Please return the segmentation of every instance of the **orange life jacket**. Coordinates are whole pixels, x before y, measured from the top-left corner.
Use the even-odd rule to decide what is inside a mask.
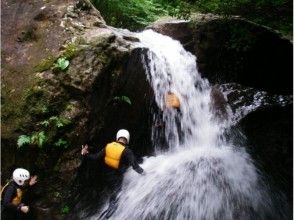
[[[107,145],[105,148],[105,156],[104,160],[105,164],[106,164],[111,167],[118,170],[122,154],[125,149],[125,148],[122,144],[115,142],[113,142],[108,144]]]

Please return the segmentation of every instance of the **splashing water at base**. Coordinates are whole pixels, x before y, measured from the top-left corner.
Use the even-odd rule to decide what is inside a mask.
[[[267,194],[267,190],[260,178],[249,156],[243,148],[231,146],[222,140],[223,130],[228,125],[219,123],[214,118],[210,110],[210,87],[208,81],[201,78],[197,70],[196,57],[185,51],[180,43],[167,37],[149,30],[138,34],[141,46],[150,49],[146,57],[142,56],[142,61],[145,66],[147,77],[155,92],[155,100],[162,113],[160,117],[165,125],[164,132],[168,150],[164,152],[157,150],[157,156],[146,158],[142,166],[147,173],[142,176],[129,169],[125,175],[121,191],[118,196],[117,209],[110,219],[126,220],[147,219],[172,219],[185,220],[192,219],[274,219],[271,200]],[[172,91],[179,97],[181,104],[180,110],[166,108],[164,104],[165,93]],[[157,128],[153,126],[153,144],[157,146]],[[96,219],[100,214],[91,219]]]

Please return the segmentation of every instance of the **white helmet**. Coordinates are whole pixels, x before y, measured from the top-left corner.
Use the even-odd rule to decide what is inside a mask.
[[[30,179],[30,174],[28,170],[22,168],[18,168],[14,170],[13,175],[13,179],[18,185],[22,186],[26,180]]]
[[[124,129],[120,129],[117,133],[116,138],[117,142],[119,138],[124,138],[128,141],[126,142],[129,143],[130,137],[130,135],[128,131]]]

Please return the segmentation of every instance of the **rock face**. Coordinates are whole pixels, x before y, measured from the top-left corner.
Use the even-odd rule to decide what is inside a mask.
[[[292,139],[293,131],[293,105],[289,105],[284,107],[278,106],[263,108],[249,114],[241,120],[240,125],[248,139],[248,145],[249,143],[251,153],[259,166],[271,177],[274,185],[280,190],[284,192],[291,207],[293,203],[293,156],[293,137]]]
[[[24,166],[32,163],[32,157],[23,164],[23,152],[19,154],[14,152],[17,138],[20,134],[24,134],[23,128],[32,123],[28,120],[32,114],[36,115],[37,112],[32,110],[26,103],[27,98],[35,94],[34,104],[39,103],[39,108],[43,107],[36,96],[41,94],[42,92],[38,84],[39,78],[36,73],[49,69],[60,55],[63,47],[70,42],[73,36],[77,36],[82,35],[85,30],[98,24],[103,25],[104,22],[99,13],[90,7],[86,7],[86,2],[80,1],[49,1],[51,2],[37,1],[32,2],[28,1],[2,1],[1,6],[3,10],[1,17],[2,27],[1,32],[2,36],[1,47],[2,48],[1,55],[2,72],[1,76],[2,84],[1,92],[2,108],[2,129],[1,138],[3,151],[8,153],[7,160],[2,166],[3,172],[6,177],[10,175],[7,168],[14,164],[17,166],[19,161]],[[77,23],[81,26],[77,29]],[[42,111],[47,111],[44,107]],[[33,100],[30,99],[32,105]],[[73,51],[67,50],[71,53]]]
[[[292,73],[292,63],[293,59],[292,48],[292,43],[288,40],[284,39],[277,33],[267,28],[255,24],[240,18],[223,18],[211,15],[197,15],[191,22],[183,21],[168,21],[158,22],[149,27],[147,27],[178,40],[184,45],[186,49],[197,56],[198,67],[203,76],[207,78],[213,83],[222,83],[235,82],[247,86],[263,90],[276,94],[292,94],[292,84],[293,80]]]
[[[131,136],[131,146],[138,157],[152,153],[151,138],[151,130],[152,117],[150,109],[154,108],[153,92],[146,79],[145,72],[140,57],[146,53],[146,49],[133,48],[132,43],[138,41],[132,34],[120,33],[116,30],[106,26],[98,11],[94,9],[88,0],[72,1],[12,1],[3,0],[1,4],[2,8],[2,132],[2,183],[9,178],[13,168],[21,166],[41,176],[34,198],[36,219],[64,219],[68,204],[84,198],[91,201],[96,208],[109,188],[103,183],[104,174],[97,164],[84,162],[80,159],[80,145],[87,143],[92,146],[91,151],[98,151],[108,142],[114,139],[116,131],[121,128],[129,129]],[[160,23],[152,27],[162,33],[172,36],[181,41],[188,50],[197,55],[199,67],[202,73],[214,83],[237,82],[271,92],[290,94],[289,61],[289,47],[293,46],[270,31],[239,19],[226,20],[211,16],[207,18],[201,18],[190,23],[180,22]],[[270,117],[270,113],[261,115],[260,123],[252,123],[260,115],[251,114],[240,123],[252,141],[251,145],[269,173],[277,173],[281,166],[289,166],[290,160],[282,160],[286,154],[281,152],[275,166],[266,167],[270,158],[274,159],[275,151],[270,151],[268,159],[264,150],[271,144],[284,152],[290,153],[289,143],[275,144],[281,139],[269,139],[268,145],[260,138],[266,131],[263,125]],[[223,95],[220,88],[215,86],[212,91],[214,110],[219,119],[224,120],[228,115],[226,103],[229,97]],[[17,149],[16,144],[20,134],[35,137],[30,145]],[[281,109],[273,122],[290,129],[286,122],[289,112],[284,116]],[[62,70],[59,63],[60,58],[69,61],[69,66]],[[78,191],[82,195],[84,187],[88,187],[86,197],[76,197]],[[258,136],[252,132],[252,125],[257,126]],[[275,85],[271,82],[273,74],[281,76],[275,79]],[[241,37],[237,33],[242,27],[246,27]],[[285,192],[288,188],[289,182],[281,186]],[[288,178],[292,174],[288,171],[282,174]],[[273,180],[280,184],[279,177]],[[257,74],[255,79],[253,73]]]
[[[34,3],[12,3],[4,1],[2,3],[8,11],[17,11],[18,7],[23,9],[18,17],[22,19],[29,14],[28,24],[32,24],[35,28],[29,28],[30,35],[25,33],[19,37],[18,30],[7,30],[12,35],[3,34],[3,67],[2,120],[3,124],[2,143],[2,178],[3,182],[10,177],[12,170],[19,166],[26,168],[40,176],[40,180],[33,199],[37,208],[35,214],[37,219],[45,219],[49,216],[55,219],[63,219],[66,212],[66,205],[75,193],[73,185],[78,173],[81,164],[80,149],[81,144],[87,143],[94,147],[94,151],[100,150],[108,142],[114,140],[116,131],[121,128],[127,128],[131,134],[131,147],[136,145],[135,152],[138,156],[146,155],[152,152],[150,137],[151,118],[149,108],[153,93],[146,79],[145,72],[140,62],[140,56],[145,50],[132,48],[131,43],[138,41],[135,37],[123,34],[117,35],[115,31],[106,27],[103,20],[87,1],[57,1],[44,4],[42,0]],[[32,144],[16,149],[16,143],[19,135],[34,136],[38,137]],[[64,70],[58,66],[59,57],[69,61],[69,66]],[[27,23],[12,18],[7,15],[5,22],[12,20],[24,28]],[[20,48],[25,48],[26,54],[22,54]],[[99,189],[100,179],[94,187]],[[24,71],[23,75],[18,77],[20,70]],[[15,40],[17,47],[10,46]],[[32,56],[29,60],[27,55]]]

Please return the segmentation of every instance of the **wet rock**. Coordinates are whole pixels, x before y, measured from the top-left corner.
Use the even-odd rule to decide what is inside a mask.
[[[255,160],[257,165],[269,176],[271,181],[274,186],[284,193],[287,198],[290,207],[292,207],[293,201],[292,202],[293,194],[293,117],[293,105],[288,105],[286,106],[271,106],[262,108],[249,114],[241,120],[239,124],[247,138],[248,143],[251,155]]]
[[[189,51],[193,51],[194,49],[193,34],[192,29],[189,22],[183,20],[179,20],[172,18],[166,18],[157,21],[151,25],[146,28],[147,29],[151,29],[157,32],[171,37],[176,40],[180,41],[184,48]]]
[[[38,207],[35,206],[32,211],[33,213],[34,218],[37,219],[41,219],[52,220],[54,219],[52,213],[51,209],[49,208],[40,207],[36,206]]]
[[[220,89],[220,86],[218,85],[214,85],[211,90],[210,97],[211,95],[211,100],[212,110],[214,113],[216,118],[222,121],[228,119],[228,112],[227,108],[228,108],[226,99],[224,95]]]
[[[178,40],[185,46],[185,48],[197,56],[197,61],[198,67],[203,76],[209,79],[210,82],[219,84],[233,82],[237,83],[257,89],[267,91],[274,94],[292,94],[292,85],[293,80],[292,71],[292,62],[293,58],[292,49],[293,45],[290,41],[282,37],[276,32],[268,28],[261,26],[238,17],[224,18],[218,16],[198,14],[191,22],[179,21],[175,22],[165,21],[157,23],[149,27],[147,27]]]
[[[234,83],[220,84],[220,88],[224,95],[232,112],[232,119],[233,123],[237,123],[248,114],[262,108],[270,107],[275,106],[281,106],[281,107],[289,105],[293,103],[292,95],[274,95],[267,92],[258,90],[253,88]]]

